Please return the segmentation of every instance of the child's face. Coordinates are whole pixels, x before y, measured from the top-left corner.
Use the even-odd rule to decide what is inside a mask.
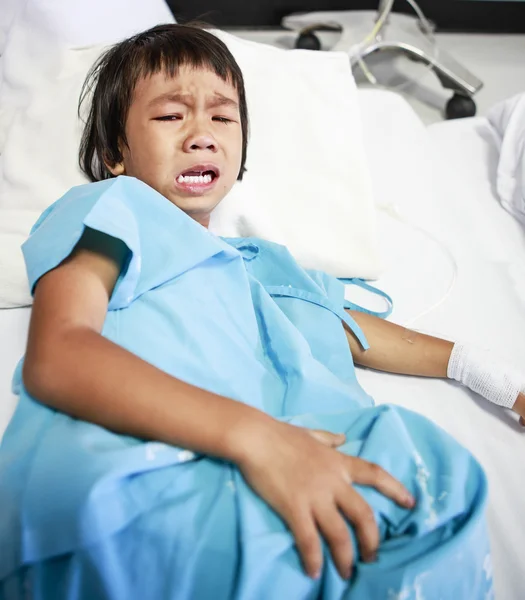
[[[136,87],[125,128],[128,145],[122,147],[123,162],[110,167],[113,174],[133,176],[148,184],[202,225],[208,226],[210,213],[234,185],[239,173],[242,154],[242,135],[237,93],[234,87],[220,78],[213,71],[182,66],[176,76],[172,78],[161,72],[139,81]]]

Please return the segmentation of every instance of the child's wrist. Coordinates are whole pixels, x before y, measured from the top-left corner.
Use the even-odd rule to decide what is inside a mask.
[[[236,422],[234,426],[230,428],[226,436],[226,446],[225,450],[226,458],[231,461],[240,466],[250,459],[259,444],[265,444],[270,437],[271,439],[271,433],[280,423],[272,417],[261,411],[252,408],[249,413],[245,415]]]
[[[525,384],[523,375],[512,366],[501,363],[495,355],[489,351],[469,345],[463,345],[456,343],[450,357],[447,372],[448,378],[456,380],[493,403],[502,407],[518,411],[514,406],[517,402],[517,398]]]

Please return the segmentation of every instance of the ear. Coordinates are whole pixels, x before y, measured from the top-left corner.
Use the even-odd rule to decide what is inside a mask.
[[[105,152],[103,157],[105,166],[108,171],[115,177],[125,174],[125,168],[123,155],[122,150],[120,142],[118,146],[119,148],[119,156],[120,160],[118,162],[114,162],[110,160],[107,154]]]
[[[120,162],[113,165],[109,165],[108,163],[105,163],[107,169],[111,172],[114,177],[125,174],[125,168],[123,162]]]

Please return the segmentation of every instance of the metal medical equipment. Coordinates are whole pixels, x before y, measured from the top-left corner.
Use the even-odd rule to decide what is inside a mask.
[[[283,26],[299,33],[295,43],[295,47],[313,50],[321,50],[321,42],[315,31],[338,31],[341,35],[331,51],[343,51],[349,55],[353,70],[360,67],[370,83],[377,83],[366,63],[366,59],[377,53],[387,53],[400,54],[415,62],[423,63],[433,70],[444,88],[452,90],[453,94],[446,106],[446,117],[450,119],[472,116],[476,113],[476,106],[472,97],[483,85],[482,81],[447,53],[437,46],[433,32],[434,27],[426,18],[415,0],[407,0],[417,14],[416,18],[406,15],[392,13],[394,0],[381,0],[377,13],[366,11],[319,12],[303,14],[293,14],[284,18],[282,22]]]

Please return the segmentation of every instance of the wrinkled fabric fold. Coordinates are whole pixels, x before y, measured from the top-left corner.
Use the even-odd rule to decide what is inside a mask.
[[[364,564],[358,558],[351,581],[340,579],[326,550],[322,577],[314,582],[304,574],[293,538],[283,521],[250,489],[235,465],[166,444],[124,436],[55,411],[33,399],[24,388],[19,365],[13,383],[21,398],[0,449],[0,599],[86,600],[144,598],[188,599],[341,598],[487,598],[491,593],[490,555],[484,515],[488,488],[481,468],[469,453],[441,429],[414,413],[392,406],[375,407],[370,396],[359,386],[343,325],[344,285],[327,274],[302,270],[284,247],[257,239],[222,239],[215,237],[149,187],[130,177],[74,188],[41,217],[24,249],[31,290],[39,278],[67,257],[87,226],[124,241],[130,254],[111,299],[102,335],[173,376],[251,406],[294,425],[345,433],[347,440],[339,451],[380,464],[408,487],[418,501],[415,510],[404,510],[371,488],[357,488],[373,509],[382,539],[377,563]]]

